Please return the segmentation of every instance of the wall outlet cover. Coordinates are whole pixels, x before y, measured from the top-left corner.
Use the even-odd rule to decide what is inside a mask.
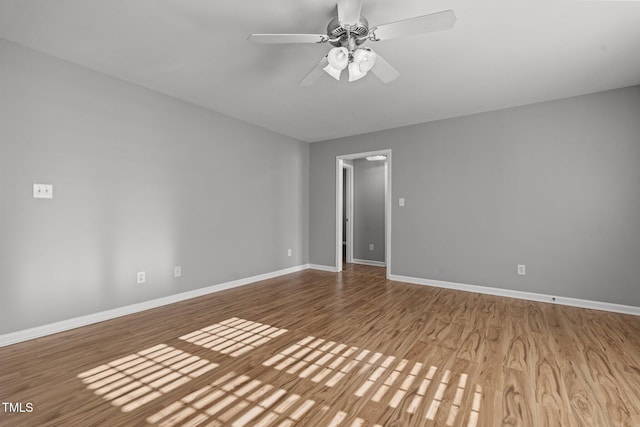
[[[46,184],[42,184],[34,183],[33,186],[33,198],[53,199],[53,185]]]

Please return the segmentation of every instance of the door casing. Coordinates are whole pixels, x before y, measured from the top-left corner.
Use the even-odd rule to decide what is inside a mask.
[[[385,248],[386,276],[388,279],[391,274],[392,257],[391,250],[391,242],[392,238],[391,227],[392,174],[392,149],[384,149],[373,151],[336,156],[336,174],[335,178],[336,188],[335,237],[335,268],[336,272],[341,272],[343,268],[342,256],[343,220],[343,170],[346,165],[344,161],[364,158],[368,156],[381,154],[387,156],[385,163]],[[351,227],[353,231],[353,223]]]

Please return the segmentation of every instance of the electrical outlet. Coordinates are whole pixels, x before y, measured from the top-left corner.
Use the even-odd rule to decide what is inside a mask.
[[[369,244],[369,249],[370,251],[374,251],[374,244]]]
[[[399,206],[403,207],[404,205],[405,207],[405,199],[403,198],[399,198]]]
[[[517,274],[520,275],[526,275],[526,265],[517,265]]]
[[[290,247],[287,251],[287,254],[290,258],[292,255],[292,250]]]
[[[181,277],[181,266],[175,266],[174,269],[174,277],[177,278]]]
[[[52,199],[53,197],[53,185],[44,184],[40,184],[34,183],[33,186],[33,198],[37,198]]]
[[[138,272],[137,275],[137,282],[138,284],[145,283],[146,279],[146,273],[144,272]]]

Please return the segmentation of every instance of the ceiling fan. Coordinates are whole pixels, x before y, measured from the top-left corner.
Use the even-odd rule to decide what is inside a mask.
[[[361,14],[362,0],[337,0],[338,16],[329,22],[326,34],[250,34],[248,41],[264,44],[308,43],[328,43],[334,47],[322,59],[299,83],[300,86],[309,86],[322,75],[323,70],[338,81],[343,70],[348,68],[349,81],[359,80],[371,71],[385,83],[392,81],[399,76],[399,72],[371,49],[360,46],[367,41],[377,42],[405,36],[449,29],[455,24],[456,16],[452,10],[448,10],[385,24],[370,28],[368,21]]]

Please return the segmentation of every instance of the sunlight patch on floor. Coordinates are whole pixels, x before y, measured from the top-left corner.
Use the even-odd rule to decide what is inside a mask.
[[[331,387],[335,385],[359,364],[363,362],[371,352],[367,350],[360,350],[356,347],[316,338],[312,336],[308,336],[275,355],[263,363],[264,366],[269,366],[281,371],[286,369],[287,373],[297,375],[301,378],[308,378],[313,382],[319,383],[324,381],[324,385]],[[382,356],[380,353],[374,353],[367,361],[365,365],[369,365]]]
[[[260,323],[234,317],[187,334],[179,337],[182,340],[228,355],[232,357],[238,357],[271,340],[287,332],[287,330]]]
[[[426,417],[427,419],[432,420],[434,419],[437,412],[441,403],[442,403],[443,397],[449,383],[451,375],[451,370],[446,370],[436,391],[436,393],[427,412]]]
[[[344,411],[338,411],[331,421],[329,423],[326,427],[339,427],[348,416],[348,413]],[[367,422],[364,418],[357,417],[348,427],[362,427],[366,426],[379,427],[383,426],[379,424],[374,424]],[[344,425],[347,426],[347,424]]]
[[[392,359],[388,357],[379,367],[375,368],[367,379],[354,394],[364,400],[356,405],[362,408],[370,401],[380,403],[383,397],[393,384],[401,380],[396,391],[388,402],[388,406],[394,409],[394,416],[399,417],[402,412],[408,413],[410,417],[417,416],[415,420],[428,420],[442,426],[464,425],[457,417],[463,410],[463,405],[465,393],[471,393],[468,384],[469,378],[468,374],[461,374],[456,383],[452,381],[452,371],[445,370],[440,381],[434,383],[435,390],[431,389],[434,394],[431,400],[427,399],[429,388],[438,371],[438,367],[432,366],[425,372],[423,364],[417,361],[411,366],[406,359],[400,360],[393,370]],[[476,427],[479,415],[482,396],[482,388],[477,384],[473,398],[473,402],[466,427]],[[349,425],[348,418],[348,409],[344,409],[337,412],[328,425],[332,427],[345,427]],[[369,421],[357,417],[349,426],[353,427],[374,424]],[[391,425],[395,425],[403,418],[398,418],[394,421],[390,419],[385,420]],[[387,369],[391,370],[384,382],[380,384]],[[441,411],[448,406],[448,412]],[[409,371],[405,368],[412,366]],[[420,409],[422,403],[425,407]],[[418,421],[416,425],[423,424]]]
[[[437,367],[431,366],[428,371],[421,383],[418,389],[407,410],[407,412],[412,413],[412,414],[416,412],[421,402],[424,398],[427,390],[437,370]]]
[[[197,390],[146,419],[147,422],[163,427],[184,426],[195,426],[207,422],[207,426],[226,426],[239,427],[248,426],[265,427],[278,420],[282,426],[295,426],[301,419],[315,404],[314,400],[304,399],[298,395],[251,378],[247,376],[229,372],[208,385]]]
[[[128,412],[163,395],[219,366],[219,365],[164,344],[161,344],[126,356],[84,372],[77,376],[91,390],[97,395],[117,406],[124,412]]]
[[[348,394],[358,401],[359,417],[348,408],[322,407],[322,411],[329,411],[325,420],[330,427],[374,425],[363,410],[366,405],[378,405],[391,408],[396,413],[447,426],[460,425],[459,416],[466,402],[472,401],[466,427],[477,427],[483,390],[478,384],[473,391],[468,374],[454,375],[451,370],[416,362],[308,335],[262,362],[263,366],[301,379],[327,387],[333,387],[343,380],[348,381]],[[195,384],[198,389],[174,401],[145,420],[164,427],[206,425],[215,427],[232,426],[296,426],[317,402],[290,391],[291,387],[277,387],[264,380],[231,371]],[[77,375],[89,389],[124,412],[129,412],[170,392],[179,393],[177,389],[191,380],[219,367],[218,364],[164,344],[159,345],[125,356]],[[254,322],[233,318],[180,337],[180,339],[233,356],[240,355],[288,331]]]
[[[480,410],[482,395],[482,388],[480,385],[476,385],[476,389],[474,395],[468,425],[467,427],[476,427],[478,421]]]
[[[394,409],[399,407],[407,398],[406,413],[417,414],[421,404],[427,404],[425,419],[434,420],[443,402],[445,393],[450,386],[452,374],[450,370],[445,370],[430,402],[426,400],[427,393],[438,370],[437,366],[431,366],[424,372],[426,368],[421,362],[410,363],[407,359],[398,360],[393,356],[385,356],[381,353],[322,339],[311,336],[307,336],[263,362],[265,366],[316,382],[326,381],[324,385],[330,387],[335,385],[357,366],[357,373],[352,372],[352,376],[368,375],[365,380],[354,392],[355,396],[381,404],[390,390],[394,390],[386,404]],[[454,395],[445,422],[447,426],[454,425],[460,411],[464,395],[467,390],[468,374],[462,373],[455,385]],[[479,413],[481,395],[474,397],[475,410],[472,414],[468,426],[474,427]],[[347,413],[339,411],[331,422],[331,426],[341,424]]]

